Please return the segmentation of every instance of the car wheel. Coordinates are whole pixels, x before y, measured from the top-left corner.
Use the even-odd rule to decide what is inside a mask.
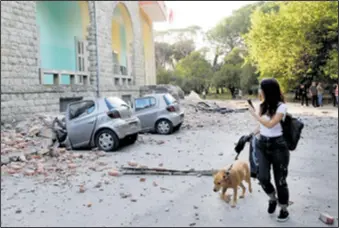
[[[137,141],[138,137],[138,133],[136,133],[131,135],[130,135],[126,137],[126,144],[130,145],[135,143]]]
[[[169,120],[163,119],[159,120],[158,120],[156,124],[156,132],[159,134],[166,135],[172,133],[173,129],[173,125],[172,124]]]
[[[120,143],[118,138],[114,132],[110,130],[106,129],[104,129],[97,134],[95,142],[96,142],[96,146],[101,150],[108,152],[110,151],[114,151],[118,148]]]

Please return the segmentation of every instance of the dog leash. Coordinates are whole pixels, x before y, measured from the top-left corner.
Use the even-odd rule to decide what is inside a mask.
[[[225,172],[226,175],[229,175],[231,170],[233,166],[233,164],[231,164],[231,165]]]
[[[233,166],[233,164],[231,164],[231,166],[227,169],[229,170],[226,170],[226,173],[225,171],[226,175],[229,175],[229,173]],[[234,159],[235,161],[239,159],[238,158],[240,154],[241,153],[237,153],[237,154]]]

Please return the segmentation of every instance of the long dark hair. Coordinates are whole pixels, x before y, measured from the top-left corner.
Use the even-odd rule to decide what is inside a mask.
[[[264,100],[260,106],[260,116],[265,115],[265,114],[271,117],[275,115],[277,109],[280,102],[285,103],[283,94],[281,92],[280,86],[277,80],[273,78],[268,78],[270,79],[264,79],[260,84],[260,88],[262,91],[264,95]]]

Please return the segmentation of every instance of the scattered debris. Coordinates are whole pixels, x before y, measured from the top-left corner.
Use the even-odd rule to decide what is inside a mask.
[[[122,174],[118,171],[113,169],[114,170],[110,170],[108,173],[108,175],[117,177],[121,175]]]
[[[131,167],[121,167],[122,171],[124,175],[182,175],[180,176],[186,175],[190,176],[195,175],[195,176],[199,174],[202,176],[212,176],[213,174],[216,170],[196,170],[192,169],[186,170],[179,170],[160,168],[149,168]]]
[[[166,142],[162,140],[158,140],[160,141],[157,141],[157,145],[160,145],[165,143]]]
[[[19,214],[23,211],[21,209],[17,209],[15,212],[17,214]]]
[[[334,218],[326,213],[320,213],[319,219],[324,223],[330,225],[332,225],[334,222]]]
[[[84,186],[82,184],[79,188],[79,193],[84,193],[86,190]]]
[[[130,193],[120,193],[120,197],[123,198],[128,198],[132,196]]]
[[[129,161],[128,164],[129,166],[134,167],[138,166],[138,163],[134,161]]]
[[[242,113],[248,111],[248,108],[239,108],[235,109],[223,107],[221,107],[215,102],[213,103],[200,101],[195,104],[190,104],[190,106],[194,108],[196,112],[201,111],[209,113],[218,113],[222,114],[231,113]]]
[[[171,192],[173,191],[167,188],[161,187],[160,186],[160,190],[165,191],[171,191]]]
[[[99,182],[93,187],[95,188],[99,188],[103,185],[101,184],[103,183]]]
[[[192,91],[190,93],[186,98],[186,100],[193,101],[201,101],[202,99],[200,97],[196,92]]]
[[[73,163],[69,163],[71,164],[68,164],[68,168],[70,169],[74,169],[78,166],[77,165]]]
[[[145,182],[146,180],[146,178],[140,178],[140,182]]]

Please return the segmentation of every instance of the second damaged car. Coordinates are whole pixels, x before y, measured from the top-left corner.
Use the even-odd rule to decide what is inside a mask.
[[[108,151],[114,151],[118,149],[122,141],[132,145],[136,141],[141,128],[140,120],[136,117],[132,115],[132,109],[124,101],[117,97],[104,97],[102,98],[90,98],[70,103],[67,108],[66,113],[66,126],[68,139],[73,149],[78,149],[86,147],[97,147],[101,150]]]
[[[175,130],[178,130],[181,126],[184,120],[184,112],[181,108],[178,102],[171,94],[167,93],[159,93],[155,94],[149,94],[139,98],[135,99],[135,105],[134,109],[135,111],[135,115],[140,119],[143,132],[151,131],[155,131],[159,134],[165,135],[170,134]]]

